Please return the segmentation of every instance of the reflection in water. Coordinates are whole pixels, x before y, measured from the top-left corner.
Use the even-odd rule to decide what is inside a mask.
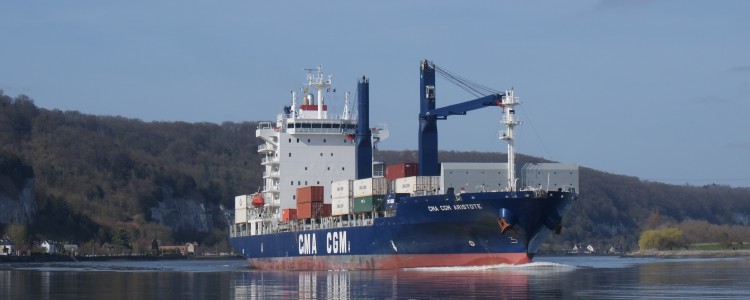
[[[51,272],[47,271],[43,271],[41,274],[41,281],[42,295],[45,297],[42,299],[50,299],[49,294],[50,296],[50,290]]]
[[[9,271],[4,271],[0,270],[0,299],[9,299],[10,297],[9,293],[11,289],[11,272]]]
[[[425,298],[438,296],[442,298],[478,298],[511,299],[528,298],[530,294],[531,281],[538,280],[564,272],[575,270],[574,268],[550,265],[522,269],[513,267],[480,269],[419,269],[384,271],[315,271],[303,272],[257,271],[246,272],[232,281],[233,299],[249,299],[281,297],[286,298],[315,299],[404,298]],[[548,284],[555,282],[547,280],[541,291],[550,296],[563,294]]]
[[[349,272],[328,272],[326,277],[326,281],[327,293],[328,299],[348,299],[350,292],[349,285],[350,281]]]
[[[712,298],[750,298],[750,287],[745,283],[750,272],[750,259],[716,260],[634,260],[611,257],[561,257],[556,259],[559,263],[537,263],[521,266],[498,266],[482,268],[434,268],[387,271],[330,271],[310,272],[249,270],[243,261],[206,261],[107,263],[36,265],[29,264],[16,266],[0,265],[0,299],[181,299],[427,299],[431,298],[468,299],[624,299],[659,298],[701,299]]]

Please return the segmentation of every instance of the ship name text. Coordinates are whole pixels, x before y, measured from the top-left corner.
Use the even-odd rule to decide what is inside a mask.
[[[427,206],[429,212],[447,211],[462,210],[481,210],[482,208],[481,204],[475,203],[477,204],[457,204],[449,205],[431,206]]]

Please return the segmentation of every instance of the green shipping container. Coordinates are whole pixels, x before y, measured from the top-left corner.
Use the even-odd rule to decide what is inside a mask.
[[[352,204],[353,204],[352,210],[354,214],[359,213],[378,211],[382,211],[384,202],[384,195],[372,195],[374,196],[357,197],[353,198]]]

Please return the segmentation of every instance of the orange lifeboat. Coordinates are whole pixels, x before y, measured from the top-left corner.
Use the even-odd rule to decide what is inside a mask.
[[[252,197],[252,205],[256,207],[259,207],[264,205],[264,200],[263,196],[259,193],[254,193]]]

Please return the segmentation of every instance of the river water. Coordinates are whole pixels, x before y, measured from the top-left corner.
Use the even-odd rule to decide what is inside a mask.
[[[23,264],[0,264],[0,299],[750,299],[750,258],[712,259],[660,259],[593,256],[570,256],[566,257],[539,257],[531,264],[520,266],[505,265],[470,268],[432,268],[391,271],[328,271],[310,272],[249,270],[243,260],[204,260],[125,262],[98,262]]]

